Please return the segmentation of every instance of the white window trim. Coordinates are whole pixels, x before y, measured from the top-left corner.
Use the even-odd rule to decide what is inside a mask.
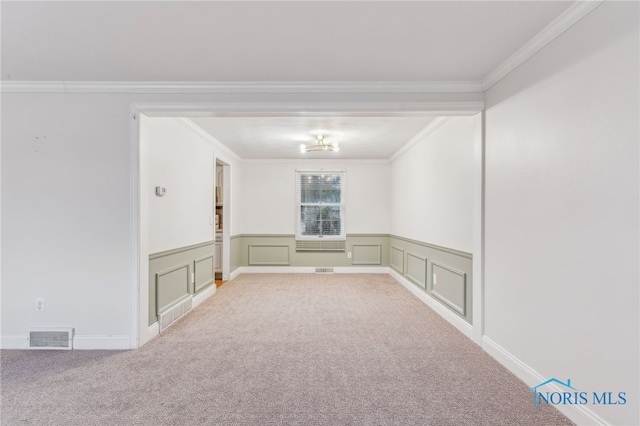
[[[296,225],[295,239],[301,241],[345,241],[346,239],[346,190],[346,170],[334,170],[315,169],[311,170],[296,170],[295,189],[295,210]],[[301,176],[311,174],[324,174],[322,173],[341,174],[340,209],[340,213],[341,225],[340,229],[341,233],[338,235],[302,235],[300,231],[301,225],[301,199],[300,182]]]

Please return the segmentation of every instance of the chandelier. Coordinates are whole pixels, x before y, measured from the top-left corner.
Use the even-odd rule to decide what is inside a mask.
[[[315,151],[327,151],[338,152],[339,148],[337,143],[329,143],[325,142],[325,138],[323,134],[316,135],[316,143],[312,145],[300,144],[300,151],[303,153]]]

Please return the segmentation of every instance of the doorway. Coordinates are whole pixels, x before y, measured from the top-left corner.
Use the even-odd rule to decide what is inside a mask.
[[[221,287],[229,278],[230,260],[228,243],[230,235],[230,194],[231,190],[230,179],[230,165],[219,159],[215,160],[215,173],[214,186],[215,190],[214,199],[215,204],[214,207],[215,228],[214,226],[215,253],[214,257],[215,261],[215,267],[214,271],[216,287]]]
[[[145,306],[148,302],[148,295],[140,284],[148,280],[148,249],[144,243],[148,227],[144,196],[140,191],[141,183],[145,182],[144,147],[140,145],[140,135],[139,116],[141,112],[154,117],[172,117],[191,122],[187,117],[220,116],[296,116],[303,117],[313,113],[325,116],[406,116],[426,114],[445,116],[467,115],[476,116],[478,125],[475,162],[476,166],[474,173],[477,179],[475,187],[474,223],[475,245],[474,249],[473,292],[474,311],[472,339],[478,343],[482,335],[483,315],[482,290],[483,208],[484,190],[483,179],[484,143],[482,102],[463,102],[456,104],[455,112],[434,102],[414,103],[410,111],[404,110],[402,104],[381,102],[361,103],[355,105],[343,102],[327,103],[310,103],[280,104],[256,102],[242,105],[230,103],[197,105],[148,105],[132,106],[131,136],[132,162],[131,202],[132,208],[132,257],[134,278],[132,288],[132,348],[139,347],[155,336],[158,332],[147,326],[144,319],[148,313]],[[214,156],[214,165],[222,167],[220,179],[214,172],[214,181],[221,180],[222,212],[219,219],[222,242],[219,255],[221,279],[228,280],[231,274],[231,252],[230,237],[241,234],[237,224],[231,227],[232,217],[239,217],[240,212],[230,213],[235,204],[231,198],[232,176],[231,167],[242,162],[241,158],[223,146]],[[218,209],[214,200],[213,210]],[[217,231],[214,226],[214,241]],[[204,138],[212,136],[203,133]]]

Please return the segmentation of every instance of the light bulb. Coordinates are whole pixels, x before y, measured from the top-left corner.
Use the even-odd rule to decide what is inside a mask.
[[[301,153],[304,153],[308,151],[306,151],[306,147],[303,143],[302,145],[301,143],[300,148]]]

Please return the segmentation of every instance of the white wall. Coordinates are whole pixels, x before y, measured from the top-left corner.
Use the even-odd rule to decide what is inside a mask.
[[[581,391],[626,391],[629,399],[625,406],[588,406],[611,424],[639,424],[639,270],[639,71],[638,2],[605,2],[487,92],[486,133],[485,335],[545,378],[571,379],[572,385]]]
[[[231,208],[230,215],[230,236],[241,234],[242,224],[242,168],[243,164],[236,162],[229,162],[231,165],[231,180],[230,182],[231,194],[224,195],[225,199],[225,207],[230,204]]]
[[[440,126],[420,140],[416,145],[395,159],[391,165],[391,196],[389,203],[391,214],[391,234],[468,252],[473,252],[474,152],[474,117],[450,117]]]
[[[131,289],[132,275],[130,235],[130,148],[129,103],[120,96],[83,95],[79,97],[57,94],[42,95],[2,94],[2,331],[3,343],[13,347],[26,345],[25,337],[29,328],[41,326],[75,326],[79,344],[87,336],[104,336],[107,340],[100,342],[102,347],[118,346],[129,347]],[[47,310],[42,313],[34,311],[35,297],[45,297]]]
[[[306,169],[346,170],[347,180],[347,219],[346,228],[347,234],[362,233],[389,233],[389,175],[388,164],[379,162],[279,161],[249,162],[243,164],[242,187],[242,212],[243,234],[295,234],[295,169]]]
[[[148,162],[149,180],[146,190],[149,194],[149,252],[154,253],[214,240],[214,226],[210,221],[213,214],[214,192],[214,152],[212,144],[188,129],[176,119],[151,117],[145,121],[147,141],[141,140],[140,144],[148,144]],[[167,191],[166,196],[160,197],[155,195],[155,186],[165,187]]]

